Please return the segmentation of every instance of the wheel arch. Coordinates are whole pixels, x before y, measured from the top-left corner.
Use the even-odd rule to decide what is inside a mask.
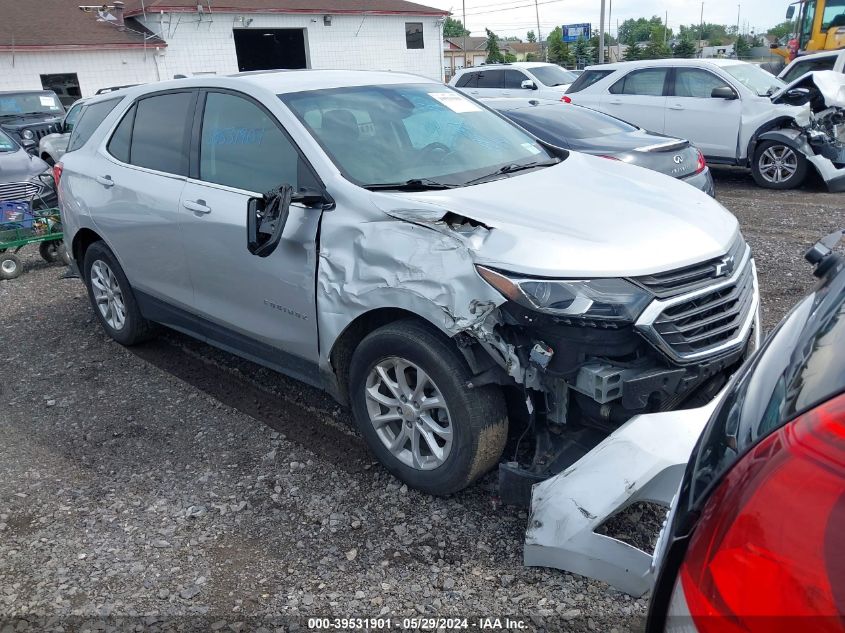
[[[753,163],[754,155],[757,145],[763,140],[770,140],[762,137],[768,133],[776,131],[792,130],[797,131],[794,127],[795,121],[792,117],[782,116],[765,123],[759,127],[752,135],[747,146],[747,150],[745,163],[749,168]],[[796,146],[795,149],[801,149]]]
[[[348,324],[334,341],[328,356],[335,383],[333,391],[336,398],[343,404],[349,404],[348,384],[351,361],[355,351],[360,343],[367,335],[381,327],[400,320],[412,319],[427,326],[433,331],[445,338],[449,338],[440,328],[429,320],[412,311],[403,308],[393,307],[379,307],[359,315]]]
[[[104,241],[100,235],[90,228],[81,228],[75,233],[71,246],[71,254],[80,271],[83,264],[86,251],[93,243],[100,241]]]

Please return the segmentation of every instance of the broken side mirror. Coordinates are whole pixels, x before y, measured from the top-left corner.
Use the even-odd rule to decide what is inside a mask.
[[[711,98],[730,100],[734,100],[738,98],[737,94],[731,87],[727,86],[713,88],[711,94]]]
[[[786,16],[786,20],[790,20],[794,17],[795,11],[795,5],[790,5],[787,9]]]
[[[250,253],[259,257],[266,257],[274,252],[281,240],[282,234],[289,215],[291,201],[293,196],[293,188],[289,185],[284,185],[265,194],[262,198],[250,198],[247,210],[247,246]]]
[[[521,82],[521,87],[522,89],[526,89],[537,90],[537,86],[535,82],[532,80],[525,80]]]

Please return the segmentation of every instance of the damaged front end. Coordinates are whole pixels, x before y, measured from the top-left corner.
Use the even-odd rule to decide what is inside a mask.
[[[748,247],[739,235],[730,251],[723,256],[679,270],[644,277],[582,281],[516,278],[480,265],[479,274],[509,299],[466,333],[473,338],[462,346],[469,355],[475,342],[498,363],[475,377],[472,386],[494,383],[518,388],[516,399],[525,403],[523,420],[511,420],[522,427],[500,466],[499,487],[502,503],[528,506],[533,485],[567,469],[635,415],[694,407],[711,400],[754,347],[759,336],[758,307],[759,301],[755,267]]]
[[[772,102],[793,105],[809,104],[811,112],[808,122],[795,122],[789,127],[769,131],[759,136],[758,141],[773,140],[784,142],[802,153],[815,168],[826,184],[830,192],[845,192],[845,75],[832,71],[817,71],[805,75],[772,97]]]

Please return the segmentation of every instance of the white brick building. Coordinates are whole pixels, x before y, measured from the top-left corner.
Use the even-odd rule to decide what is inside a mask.
[[[100,88],[169,79],[175,75],[222,74],[270,68],[310,68],[365,69],[403,71],[442,79],[443,59],[442,25],[445,12],[403,0],[327,0],[218,0],[127,0],[125,8],[115,1],[104,15],[95,5],[81,10],[80,0],[51,0],[50,7],[17,0],[0,0],[0,90],[53,88],[68,99],[93,94]]]

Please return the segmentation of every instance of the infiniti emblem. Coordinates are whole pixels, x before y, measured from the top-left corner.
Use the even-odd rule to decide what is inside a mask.
[[[731,272],[732,272],[735,260],[733,256],[727,256],[717,263],[715,267],[715,276],[720,277]]]
[[[673,158],[674,163],[679,165],[683,163],[685,161],[684,160],[683,156],[679,155],[675,155]]]

